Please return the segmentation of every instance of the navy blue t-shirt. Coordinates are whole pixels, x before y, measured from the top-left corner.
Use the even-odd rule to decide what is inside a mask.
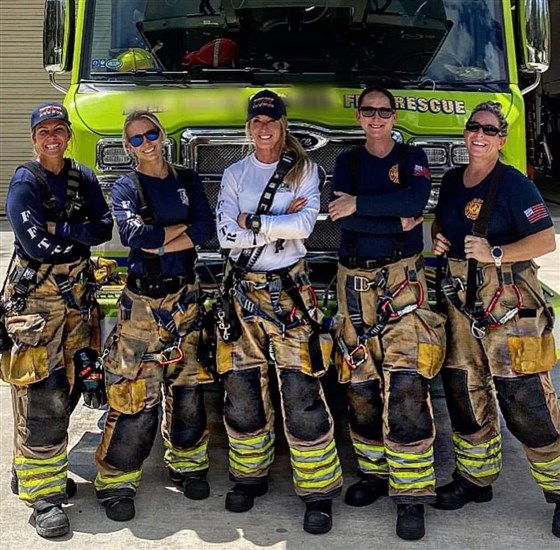
[[[512,166],[505,166],[503,179],[499,185],[494,208],[490,218],[487,239],[491,246],[499,246],[508,244],[551,227],[553,223],[541,196],[533,182]],[[487,193],[495,169],[481,182],[475,186],[468,188],[463,184],[464,167],[449,170],[444,176],[435,213],[443,235],[452,242],[448,256],[452,258],[465,259],[464,240],[467,235],[472,235],[472,229]]]
[[[410,231],[403,233],[400,218],[420,216],[428,201],[431,187],[431,179],[427,159],[423,150],[417,147],[408,146],[405,157],[404,170],[406,177],[405,186],[399,183],[398,161],[400,144],[396,144],[388,155],[382,159],[371,154],[364,147],[360,149],[360,181],[357,189],[352,188],[350,163],[354,157],[352,152],[343,153],[337,159],[333,176],[332,191],[340,191],[357,196],[357,211],[351,215],[338,220],[342,233],[339,256],[347,256],[352,237],[348,232],[353,232],[357,237],[357,259],[362,260],[389,258],[393,256],[394,240],[404,235],[403,257],[410,257],[423,251],[423,234],[421,224]],[[335,198],[332,193],[331,200]]]
[[[80,165],[85,195],[85,222],[56,222],[56,234],[47,233],[46,210],[42,201],[41,188],[35,177],[28,169],[20,167],[16,170],[10,182],[6,203],[6,212],[15,236],[15,249],[18,256],[27,260],[36,260],[44,263],[55,264],[70,263],[90,256],[90,247],[101,244],[111,239],[113,223],[109,208],[104,198],[96,177],[92,171],[85,166]],[[39,162],[35,161],[35,165],[43,174],[55,200],[55,212],[60,213],[64,210],[67,194],[67,167],[57,175],[45,169]]]
[[[154,249],[163,245],[165,236],[165,227],[180,224],[189,224],[186,234],[196,246],[212,238],[215,233],[215,222],[201,180],[196,172],[190,170],[190,183],[184,181],[183,171],[178,172],[180,178],[176,179],[171,170],[169,175],[163,179],[153,177],[137,172],[147,195],[147,199],[153,210],[156,223],[152,225],[144,223],[140,218],[140,203],[135,183],[127,176],[121,177],[114,183],[111,196],[113,213],[116,219],[122,244],[131,247],[128,260],[129,271],[140,276],[148,275],[141,248]],[[161,258],[162,277],[182,276],[192,270],[192,257],[183,251],[164,254]]]

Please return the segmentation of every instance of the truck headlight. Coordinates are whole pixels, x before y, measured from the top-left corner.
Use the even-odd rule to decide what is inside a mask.
[[[466,146],[462,145],[452,146],[452,156],[451,160],[453,165],[465,165],[469,163],[469,159],[467,150]]]
[[[428,164],[431,166],[445,166],[448,161],[448,157],[447,148],[443,146],[427,146],[423,145],[422,148],[427,156]]]

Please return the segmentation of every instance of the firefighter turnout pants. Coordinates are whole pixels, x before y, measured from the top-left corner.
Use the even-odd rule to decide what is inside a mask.
[[[268,368],[269,358],[274,362],[280,396],[284,430],[289,448],[295,493],[306,502],[330,499],[340,494],[342,483],[342,473],[334,438],[333,422],[319,378],[313,374],[309,349],[310,326],[300,324],[283,332],[273,320],[277,317],[271,304],[270,285],[274,286],[278,279],[266,273],[246,273],[243,283],[245,295],[265,314],[248,315],[235,300],[235,307],[241,324],[241,337],[233,343],[224,343],[218,335],[217,350],[218,371],[222,373],[225,387],[224,408],[224,419],[229,441],[229,465],[230,477],[233,481],[250,484],[259,482],[268,476],[274,457],[274,411],[269,391]],[[323,334],[321,344],[324,364],[328,364],[332,348],[332,340],[329,334]],[[291,311],[294,305],[289,296],[282,290],[279,295],[279,305],[283,311]],[[300,261],[290,273],[297,282],[299,273],[305,266]],[[314,306],[303,287],[304,300],[311,310]]]
[[[42,265],[37,274],[38,286],[27,295],[24,309],[19,312],[6,314],[6,327],[14,343],[11,353],[4,353],[2,359],[2,379],[11,385],[14,425],[14,466],[19,486],[19,498],[31,507],[46,501],[57,504],[66,502],[67,452],[69,418],[79,399],[81,388],[75,383],[74,352],[83,347],[98,348],[99,336],[99,318],[96,311],[89,319],[84,319],[78,308],[69,307],[68,300],[80,305],[86,289],[88,260],[72,264]],[[8,300],[14,296],[14,285],[8,281],[5,295]],[[65,283],[65,298],[54,278]],[[15,268],[25,268],[26,262],[16,259]]]
[[[350,432],[360,476],[366,479],[388,481],[390,495],[398,504],[433,502],[435,494],[435,482],[433,443],[435,438],[434,416],[429,391],[429,380],[437,375],[442,365],[445,351],[444,317],[429,310],[422,259],[418,256],[401,260],[375,270],[350,269],[338,264],[337,289],[339,315],[342,319],[336,361],[340,382],[348,383],[347,392],[350,422]],[[359,353],[351,354],[359,345],[358,334],[364,336],[366,350],[358,348]],[[370,335],[367,330],[376,326],[381,336]],[[392,312],[385,325],[382,319],[387,313],[387,306]]]
[[[164,463],[180,477],[205,474],[208,469],[208,430],[201,383],[211,382],[212,378],[196,359],[200,336],[199,286],[194,284],[160,298],[154,298],[138,295],[125,288],[120,300],[118,321],[114,335],[109,337],[107,345],[108,355],[105,360],[106,381],[109,410],[102,438],[95,457],[98,471],[95,482],[96,494],[101,501],[117,497],[135,495],[141,480],[143,463],[149,455],[159,426],[159,404],[163,401],[162,435],[164,443]]]
[[[554,341],[552,333],[553,313],[545,302],[537,276],[537,266],[532,262],[502,265],[503,291],[491,313],[496,321],[516,306],[520,308],[516,316],[501,326],[489,328],[482,339],[474,338],[472,331],[472,321],[447,298],[448,322],[448,354],[442,375],[452,426],[457,473],[478,486],[487,486],[496,480],[502,465],[502,448],[495,392],[499,406],[509,430],[522,444],[530,465],[532,475],[550,502],[560,502],[560,411],[557,398],[551,381],[550,372],[556,362]],[[500,285],[497,268],[492,264],[484,264],[479,270],[480,287],[477,292],[483,307],[487,312]],[[449,261],[450,277],[443,282],[466,281],[467,261]],[[466,298],[461,290],[457,295],[462,304]]]

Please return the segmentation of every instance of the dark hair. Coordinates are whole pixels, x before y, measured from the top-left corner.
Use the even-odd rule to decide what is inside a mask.
[[[390,103],[391,109],[396,110],[396,104],[394,95],[387,89],[383,87],[375,85],[373,85],[365,88],[361,93],[358,99],[357,105],[358,109],[362,105],[364,98],[368,95],[372,93],[379,93],[387,97]]]
[[[499,102],[495,101],[487,101],[477,105],[472,111],[470,116],[467,122],[470,122],[475,114],[479,112],[488,112],[494,115],[498,119],[499,123],[500,135],[505,136],[507,135],[508,125],[509,125],[502,111],[502,106]]]

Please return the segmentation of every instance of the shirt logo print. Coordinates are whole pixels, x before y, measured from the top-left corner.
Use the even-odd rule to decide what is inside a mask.
[[[189,205],[189,201],[186,189],[182,188],[177,189],[177,191],[179,193],[179,197],[181,201],[182,204],[187,206]]]
[[[479,214],[483,203],[483,200],[479,198],[475,198],[468,203],[465,208],[465,215],[468,219],[473,221],[478,219]]]
[[[396,164],[390,168],[389,173],[389,178],[393,183],[398,184],[400,183],[399,176],[398,165]]]

